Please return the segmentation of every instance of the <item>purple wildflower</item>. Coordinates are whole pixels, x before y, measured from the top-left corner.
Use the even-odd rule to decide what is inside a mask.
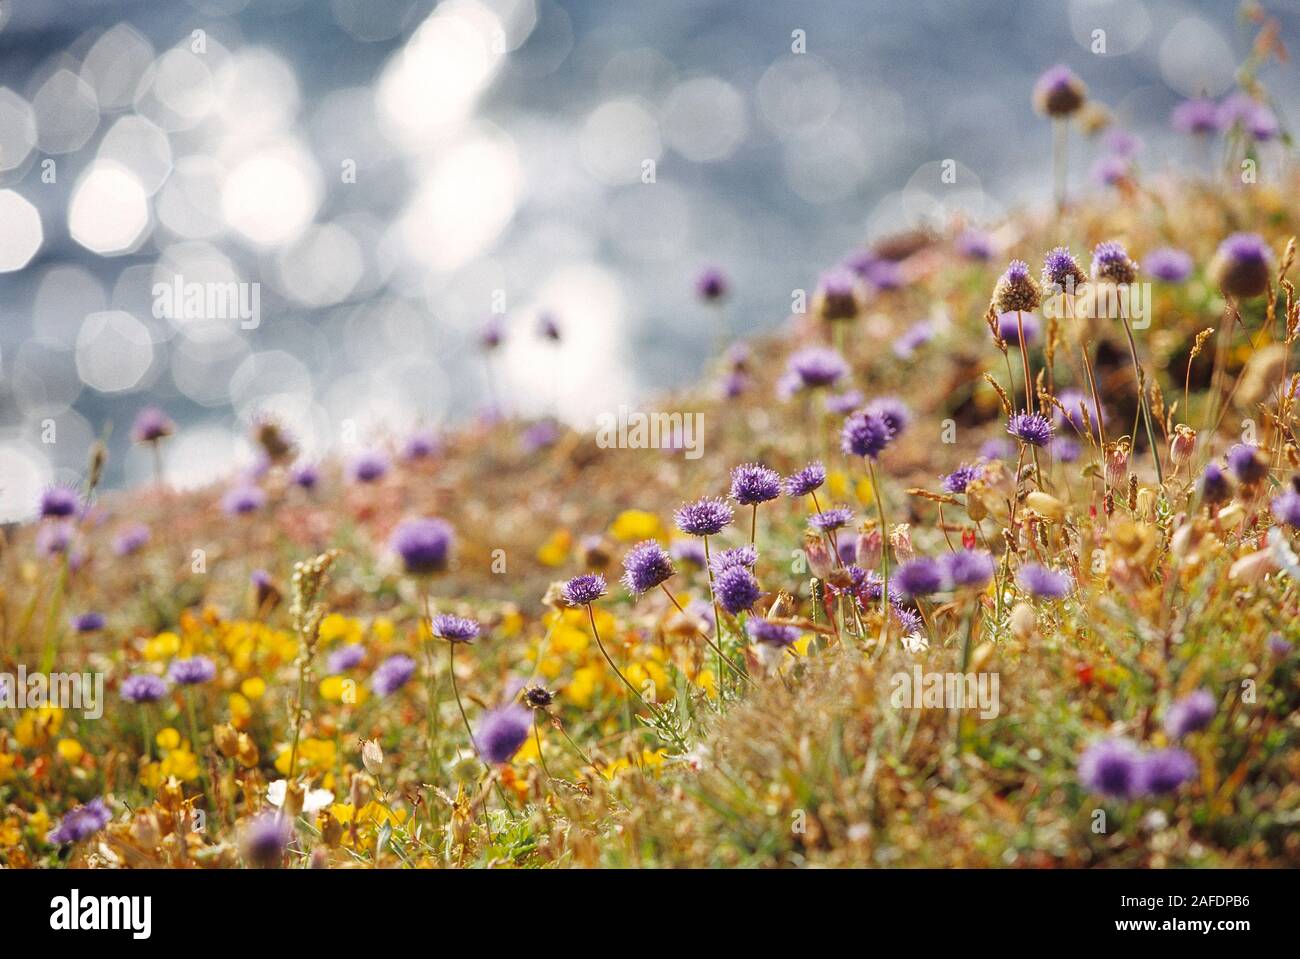
[[[968,228],[961,233],[955,240],[955,245],[959,254],[967,259],[983,262],[991,259],[995,253],[994,243],[991,235],[983,230]]]
[[[1122,738],[1109,738],[1094,742],[1085,749],[1078,764],[1078,775],[1083,786],[1092,792],[1116,799],[1129,799],[1140,795],[1146,786],[1142,766],[1142,755],[1133,742]]]
[[[1204,136],[1217,133],[1219,129],[1219,107],[1213,100],[1208,98],[1192,98],[1179,103],[1171,113],[1171,123],[1174,129],[1184,134]]]
[[[751,639],[760,644],[777,647],[788,647],[800,638],[801,630],[796,626],[773,622],[764,618],[754,617],[747,620],[746,629]]]
[[[1221,288],[1226,295],[1240,299],[1247,299],[1262,295],[1268,291],[1272,272],[1272,251],[1264,239],[1257,234],[1240,232],[1228,236],[1219,246],[1210,264],[1208,271],[1210,276]]]
[[[899,398],[892,396],[886,396],[874,400],[865,407],[865,412],[869,415],[875,415],[883,419],[891,434],[891,440],[896,438],[903,433],[911,421],[911,412],[905,403]]]
[[[763,465],[755,463],[741,465],[732,470],[730,496],[743,506],[752,505],[776,499],[781,493],[781,478],[777,472]]]
[[[570,606],[577,607],[587,605],[604,596],[607,591],[607,583],[604,576],[599,574],[583,574],[568,580],[563,587],[563,598]]]
[[[797,378],[798,388],[805,389],[828,387],[834,384],[849,372],[848,364],[837,350],[824,347],[809,347],[793,354],[788,361],[787,368],[788,372]]]
[[[646,540],[633,547],[624,558],[624,570],[623,583],[631,594],[640,595],[663,583],[673,575],[675,571],[670,557],[665,549],[655,540]]]
[[[53,556],[68,553],[74,539],[75,529],[71,523],[66,521],[57,521],[42,525],[37,532],[35,545],[38,552],[44,556]]]
[[[975,464],[967,464],[963,463],[955,470],[943,478],[942,487],[946,492],[954,494],[965,493],[970,483],[981,478],[984,471],[983,465]]]
[[[229,515],[244,515],[254,512],[259,509],[265,504],[266,496],[263,490],[258,487],[249,485],[235,486],[226,492],[222,499],[222,510]]]
[[[1196,762],[1186,750],[1174,747],[1157,750],[1145,755],[1141,759],[1139,771],[1142,791],[1154,794],[1163,794],[1173,792],[1186,783],[1195,779],[1198,771]]]
[[[684,505],[675,512],[675,521],[679,530],[690,535],[703,536],[715,535],[731,523],[734,517],[732,509],[725,501],[718,499],[703,498],[693,503]]]
[[[121,532],[113,541],[112,548],[114,554],[120,557],[132,555],[147,544],[150,538],[150,533],[148,527],[142,524],[136,524]]]
[[[841,430],[841,449],[845,454],[876,458],[893,439],[893,434],[884,418],[861,409],[847,417]]]
[[[171,435],[175,432],[175,424],[166,414],[156,407],[148,407],[139,411],[134,421],[131,432],[132,440],[137,443],[152,443]]]
[[[838,507],[821,511],[808,518],[809,525],[824,533],[840,529],[853,522],[854,514],[851,509],[844,507]]]
[[[481,718],[475,739],[482,758],[487,762],[497,764],[507,764],[526,740],[532,728],[532,712],[517,704],[512,703],[486,712]]]
[[[724,570],[733,566],[742,566],[752,570],[756,565],[758,558],[758,551],[753,545],[746,544],[722,551],[713,556],[710,567],[715,575],[719,574]]]
[[[787,495],[796,498],[811,494],[825,483],[826,477],[826,470],[821,462],[812,462],[786,479],[785,483]]]
[[[48,488],[41,495],[39,506],[39,513],[42,518],[64,518],[74,515],[80,507],[80,498],[76,491],[68,486],[57,485]]]
[[[1132,283],[1136,277],[1138,267],[1129,257],[1126,250],[1120,243],[1112,241],[1103,241],[1094,247],[1090,272],[1095,279],[1106,280],[1122,285]]]
[[[1086,97],[1086,87],[1080,78],[1066,66],[1058,64],[1050,68],[1040,75],[1034,86],[1032,98],[1036,109],[1041,113],[1054,118],[1066,117],[1078,111],[1084,104]]]
[[[1300,529],[1300,493],[1293,489],[1287,491],[1272,500],[1271,507],[1273,515],[1279,522]]]
[[[825,400],[825,407],[828,412],[839,415],[846,415],[856,409],[860,408],[863,404],[864,398],[861,392],[857,390],[849,390],[842,393],[828,395]]]
[[[454,643],[469,643],[480,635],[481,625],[474,619],[444,613],[432,617],[431,624],[431,632],[435,636]]]
[[[133,674],[123,680],[120,687],[120,695],[123,700],[134,703],[151,703],[157,701],[167,694],[167,685],[163,679],[152,674]]]
[[[1051,250],[1045,257],[1042,272],[1042,284],[1044,288],[1055,292],[1073,295],[1087,279],[1075,258],[1067,246],[1060,246]]]
[[[440,445],[436,434],[430,431],[420,431],[410,435],[405,442],[402,453],[403,459],[410,461],[416,461],[430,458],[439,451]]]
[[[1025,312],[1018,314],[1014,312],[1005,312],[998,316],[998,328],[999,336],[1010,345],[1020,348],[1020,329],[1022,325],[1026,342],[1031,347],[1040,339],[1040,324],[1036,314]]]
[[[494,350],[501,346],[505,337],[505,324],[504,317],[499,314],[491,314],[484,323],[479,335],[479,344],[482,349],[489,352]]]
[[[364,659],[366,650],[362,643],[352,643],[343,645],[331,652],[327,660],[327,667],[330,674],[335,675],[345,672],[358,666]]]
[[[1056,397],[1061,407],[1053,406],[1053,418],[1056,426],[1062,426],[1068,423],[1077,432],[1081,434],[1087,430],[1097,435],[1095,420],[1096,416],[1096,407],[1083,392],[1075,389],[1064,389]],[[1102,413],[1103,420],[1108,422],[1103,408]]]
[[[693,539],[677,539],[670,545],[670,552],[673,559],[701,568],[706,565],[706,554],[702,544],[698,541]]]
[[[96,797],[89,802],[74,809],[65,815],[56,828],[49,832],[46,838],[48,842],[56,844],[74,843],[87,838],[105,827],[112,819],[111,813],[101,797]]]
[[[898,337],[893,346],[893,352],[901,359],[908,359],[912,357],[918,348],[930,341],[934,333],[934,326],[929,320],[921,320],[912,324]]]
[[[1191,256],[1185,251],[1170,247],[1162,247],[1153,250],[1148,253],[1143,265],[1145,271],[1157,279],[1167,283],[1178,284],[1187,280],[1192,273],[1194,264]]]
[[[1007,460],[1015,458],[1017,447],[1008,440],[1001,437],[994,437],[984,442],[980,449],[980,458],[986,460]]]
[[[995,307],[999,313],[1031,312],[1039,307],[1041,300],[1041,290],[1025,261],[1016,259],[1011,261],[1006,270],[997,282],[993,297]]]
[[[413,575],[426,575],[446,571],[455,535],[450,524],[439,518],[409,518],[401,522],[395,529],[389,541],[390,549],[401,557],[407,572]]]
[[[375,482],[381,478],[388,472],[389,464],[387,456],[378,450],[369,450],[361,453],[353,460],[350,470],[352,477],[356,482],[365,483]]]
[[[73,617],[71,625],[76,632],[83,633],[95,632],[103,628],[106,622],[105,617],[101,613],[91,611]]]
[[[695,284],[696,291],[700,298],[709,302],[715,302],[724,299],[730,291],[730,283],[726,274],[716,267],[709,267],[700,272],[696,279]]]
[[[1189,733],[1204,729],[1210,724],[1217,710],[1217,703],[1213,695],[1206,690],[1199,689],[1171,704],[1166,713],[1164,723],[1165,732],[1172,740],[1177,740]]]
[[[1219,464],[1211,462],[1206,466],[1201,478],[1200,485],[1201,495],[1208,504],[1215,504],[1224,502],[1231,497],[1232,491],[1230,483]]]
[[[416,663],[412,658],[400,653],[389,657],[382,662],[371,675],[370,682],[373,689],[382,696],[391,695],[403,687],[412,677],[416,670]]]
[[[209,682],[216,676],[216,665],[211,659],[205,656],[200,655],[185,659],[179,659],[172,662],[168,671],[171,679],[181,685],[197,685]]]
[[[1068,574],[1052,570],[1035,563],[1028,563],[1021,568],[1017,580],[1022,589],[1039,599],[1061,599],[1068,595],[1074,583]]]
[[[982,588],[988,583],[994,574],[995,564],[991,554],[986,551],[961,549],[945,555],[941,561],[946,582],[949,586],[959,588],[963,587]]]
[[[291,473],[293,483],[301,488],[309,490],[315,488],[319,481],[319,469],[312,463],[302,463],[295,466]]]
[[[1099,158],[1092,166],[1090,170],[1090,178],[1096,183],[1103,186],[1116,186],[1131,175],[1131,165],[1129,160],[1123,156],[1111,154]]]
[[[243,827],[240,834],[240,845],[245,861],[257,868],[278,868],[293,837],[292,825],[287,817],[278,812],[266,811],[256,816]]]
[[[1053,436],[1054,429],[1050,421],[1045,417],[1037,413],[1020,412],[1012,415],[1008,423],[1007,432],[1011,435],[1016,437],[1024,443],[1036,447],[1046,446]]]
[[[749,608],[759,599],[761,592],[756,579],[748,569],[742,566],[732,566],[725,569],[715,577],[714,589],[720,606],[733,616]]]
[[[944,587],[945,573],[940,563],[928,557],[917,557],[901,564],[896,573],[896,581],[899,588],[905,596],[912,597],[925,596],[941,591]]]
[[[1229,467],[1239,482],[1249,484],[1260,482],[1268,476],[1269,468],[1268,460],[1260,452],[1258,447],[1252,444],[1242,443],[1234,446],[1227,451],[1226,458]]]
[[[830,321],[852,320],[857,317],[862,307],[864,297],[862,287],[857,276],[851,269],[837,268],[822,274],[815,296],[816,312],[824,319]]]

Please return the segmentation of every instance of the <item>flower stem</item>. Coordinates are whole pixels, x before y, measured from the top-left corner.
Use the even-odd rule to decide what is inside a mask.
[[[866,457],[867,466],[878,513],[882,533],[881,556],[882,582],[881,609],[882,619],[880,641],[882,654],[888,642],[889,616],[889,555],[890,537],[885,512],[883,491],[878,483],[872,458]]]
[[[650,712],[654,715],[661,731],[672,737],[676,744],[684,751],[687,746],[678,734],[667,725],[667,721],[658,708],[644,699],[634,685],[628,680],[609,655],[599,635],[594,616],[594,610],[589,602],[587,606],[593,635],[604,658],[613,671],[638,701]]]

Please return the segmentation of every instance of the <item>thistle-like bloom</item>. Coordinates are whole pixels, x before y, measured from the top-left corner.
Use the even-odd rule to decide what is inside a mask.
[[[1286,492],[1272,500],[1271,505],[1272,514],[1279,522],[1295,528],[1300,528],[1300,493],[1293,489]]]
[[[182,685],[197,685],[209,682],[216,677],[216,665],[210,658],[200,655],[185,659],[174,660],[171,664],[168,673],[173,682]]]
[[[339,647],[332,652],[327,659],[327,669],[331,675],[341,674],[359,666],[364,659],[366,650],[362,643],[351,643]]]
[[[797,498],[809,495],[818,489],[826,482],[826,471],[824,465],[819,462],[812,462],[786,479],[785,484],[787,495],[793,498]]]
[[[715,591],[719,604],[729,613],[734,615],[751,607],[760,598],[761,592],[755,576],[744,566],[731,566],[715,578]]]
[[[622,581],[629,592],[635,595],[640,595],[663,583],[673,575],[675,571],[669,553],[655,540],[646,540],[633,547],[624,558],[624,574]]]
[[[88,633],[97,631],[103,628],[106,622],[105,617],[100,613],[91,611],[73,617],[71,625],[77,633]]]
[[[302,463],[295,466],[291,472],[291,476],[293,483],[301,488],[309,490],[315,488],[319,481],[319,469],[312,463]]]
[[[1269,288],[1272,271],[1272,251],[1262,237],[1257,234],[1240,232],[1230,235],[1219,246],[1208,270],[1210,278],[1219,286],[1226,295],[1239,299],[1247,299],[1265,294]]]
[[[437,518],[411,518],[402,521],[393,532],[389,544],[392,551],[401,557],[407,572],[413,575],[426,575],[445,571],[448,565],[454,539],[453,529],[447,521]]]
[[[693,503],[684,505],[674,513],[675,522],[679,530],[690,535],[703,536],[715,535],[731,523],[734,517],[733,509],[723,500],[714,498],[703,498]]]
[[[847,417],[841,430],[841,448],[843,452],[850,455],[877,458],[893,438],[893,434],[884,418],[861,409]]]
[[[131,432],[132,440],[137,443],[152,443],[171,435],[175,432],[175,424],[166,414],[156,407],[148,407],[139,411],[134,421]]]
[[[1279,126],[1275,113],[1264,104],[1242,92],[1237,92],[1225,98],[1219,108],[1218,123],[1220,129],[1226,131],[1236,128],[1247,133],[1256,140],[1265,141],[1275,138],[1279,131]]]
[[[1198,772],[1197,764],[1191,754],[1180,748],[1172,747],[1153,751],[1143,756],[1140,768],[1141,788],[1143,792],[1159,795],[1173,792],[1186,783],[1195,779]]]
[[[1040,338],[1040,324],[1036,314],[1023,312],[1019,314],[1012,312],[999,313],[997,324],[999,337],[1010,345],[1020,348],[1020,333],[1022,326],[1024,331],[1024,338],[1027,344],[1033,346]]]
[[[1011,416],[1006,431],[1026,444],[1037,447],[1044,447],[1049,443],[1055,433],[1051,422],[1041,414],[1020,412]]]
[[[992,579],[995,569],[993,557],[987,551],[961,549],[945,555],[941,561],[946,584],[953,588],[982,588]]]
[[[487,762],[497,764],[508,764],[529,736],[532,724],[532,713],[515,702],[486,712],[481,719],[475,739],[482,758]]]
[[[712,558],[711,569],[716,576],[724,570],[733,566],[742,566],[752,570],[756,565],[758,558],[758,551],[753,545],[745,544],[741,546],[721,551]]]
[[[843,416],[848,414],[854,410],[862,407],[864,399],[863,394],[857,390],[849,390],[845,392],[828,395],[825,399],[825,409],[830,413]]]
[[[480,635],[481,627],[476,620],[444,613],[433,617],[431,623],[431,632],[435,636],[454,643],[469,643]]]
[[[1237,480],[1243,484],[1251,484],[1260,482],[1267,478],[1269,471],[1269,461],[1254,444],[1241,443],[1230,448],[1226,455],[1228,465]]]
[[[991,259],[995,253],[995,248],[992,236],[985,231],[972,228],[968,228],[955,239],[955,246],[959,254],[965,258],[979,262],[983,262]]]
[[[911,421],[911,412],[907,405],[899,398],[891,396],[876,398],[865,407],[865,412],[869,415],[875,415],[883,419],[891,433],[891,440],[896,438],[903,433]]]
[[[1213,505],[1227,501],[1232,495],[1232,486],[1223,471],[1216,463],[1210,462],[1205,468],[1200,481],[1201,495],[1208,505]]]
[[[1022,260],[1012,260],[996,285],[993,298],[995,307],[999,313],[1030,312],[1038,308],[1041,302],[1041,289],[1032,275],[1027,263]]]
[[[257,868],[278,868],[293,837],[293,827],[287,816],[268,811],[257,815],[244,826],[239,837],[240,848],[247,863]]]
[[[1044,290],[1073,295],[1088,279],[1068,247],[1060,246],[1051,250],[1044,259],[1041,282]]]
[[[865,297],[858,277],[850,269],[839,268],[826,272],[821,278],[814,299],[814,312],[824,320],[833,321],[845,321],[855,319],[861,311]]]
[[[1186,734],[1204,729],[1211,723],[1217,709],[1217,703],[1213,695],[1206,690],[1199,689],[1172,703],[1165,714],[1164,729],[1171,740],[1181,739]]]
[[[569,580],[563,585],[562,594],[565,602],[572,607],[581,607],[594,602],[606,594],[607,590],[607,583],[605,577],[599,574],[583,574]]]
[[[743,506],[753,505],[775,499],[781,494],[781,478],[777,472],[763,465],[754,463],[738,466],[732,470],[730,495],[738,503]]]
[[[381,451],[371,450],[359,454],[353,461],[350,469],[352,477],[356,482],[369,483],[377,481],[387,473],[389,468],[388,458]]]
[[[1185,134],[1201,136],[1208,136],[1217,133],[1219,129],[1219,109],[1214,100],[1207,98],[1193,98],[1180,102],[1171,113],[1171,123],[1174,129]]]
[[[123,531],[113,540],[112,549],[115,555],[122,557],[131,555],[141,549],[149,542],[150,534],[148,527],[142,524],[136,524]]]
[[[844,528],[853,522],[854,514],[851,509],[844,507],[838,507],[821,511],[808,518],[809,525],[824,533]]]
[[[984,470],[983,466],[978,464],[963,464],[943,478],[942,485],[944,491],[953,494],[965,493],[970,483],[982,477]]]
[[[222,510],[229,515],[244,515],[257,511],[265,504],[266,494],[258,487],[250,485],[241,485],[228,490],[222,498]]]
[[[430,431],[419,431],[410,435],[403,446],[402,456],[405,461],[417,461],[429,458],[436,454],[440,448],[440,444],[436,434]]]
[[[1077,432],[1081,434],[1091,431],[1094,436],[1098,435],[1096,425],[1096,407],[1083,392],[1073,389],[1064,389],[1056,396],[1061,408],[1053,407],[1053,418],[1057,427],[1062,426],[1068,423]],[[1103,421],[1108,421],[1103,407],[1102,414]]]
[[[1039,112],[1053,118],[1061,118],[1070,116],[1080,109],[1086,101],[1087,89],[1082,80],[1067,67],[1063,65],[1055,65],[1040,75],[1034,86],[1032,99],[1035,107]]]
[[[1092,792],[1116,799],[1131,799],[1141,794],[1146,788],[1142,754],[1132,741],[1124,738],[1108,738],[1092,743],[1083,753],[1078,764],[1078,773],[1081,784]]]
[[[391,695],[400,689],[412,678],[416,670],[416,663],[412,658],[400,653],[386,658],[373,672],[370,679],[370,685],[377,693],[383,696]]]
[[[773,622],[764,618],[754,617],[747,620],[746,629],[751,639],[760,644],[781,648],[788,647],[798,640],[802,631],[796,626]]]
[[[74,843],[87,838],[105,827],[112,819],[111,813],[101,797],[96,797],[89,802],[74,809],[65,815],[56,828],[49,832],[46,837],[47,841],[54,844],[63,844]]]
[[[554,693],[542,686],[538,685],[526,688],[523,693],[525,704],[534,709],[545,709],[554,703]]]
[[[730,282],[723,271],[715,267],[709,267],[700,272],[696,279],[695,284],[697,295],[702,299],[709,302],[715,302],[724,299],[730,291]]]
[[[832,386],[849,372],[848,364],[837,350],[824,347],[810,347],[792,354],[787,365],[787,371],[793,378],[797,389],[809,389]]]
[[[1194,264],[1191,256],[1185,251],[1170,247],[1163,247],[1152,250],[1148,253],[1143,265],[1147,273],[1164,282],[1175,284],[1183,283],[1191,276]]]
[[[904,595],[910,597],[926,596],[941,591],[944,587],[945,576],[943,568],[939,562],[927,557],[918,557],[901,564],[896,573],[895,581]]]
[[[1105,241],[1096,245],[1093,251],[1091,270],[1093,278],[1097,280],[1107,280],[1116,284],[1125,285],[1135,281],[1139,266],[1128,256],[1126,249],[1119,243],[1112,241]]]
[[[128,702],[137,703],[151,703],[160,700],[167,692],[167,686],[163,678],[148,673],[131,675],[122,681],[119,692],[122,699]]]
[[[41,518],[64,518],[74,515],[80,507],[80,499],[76,491],[67,486],[57,485],[45,489],[40,497],[39,511]]]
[[[1039,599],[1061,599],[1068,595],[1074,583],[1068,574],[1052,570],[1035,563],[1030,563],[1023,566],[1018,574],[1017,581],[1022,589]]]

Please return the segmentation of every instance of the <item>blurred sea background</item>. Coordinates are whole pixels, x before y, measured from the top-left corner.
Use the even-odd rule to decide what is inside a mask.
[[[247,426],[261,414],[278,417],[310,458],[477,416],[489,401],[480,337],[493,308],[504,308],[505,340],[492,361],[501,404],[510,414],[552,415],[590,429],[597,414],[696,379],[715,354],[713,319],[696,298],[692,279],[704,265],[719,265],[733,281],[725,319],[736,335],[772,327],[825,267],[886,232],[963,216],[981,225],[1014,208],[1050,201],[1050,127],[1030,106],[1033,80],[1055,62],[1071,66],[1141,144],[1135,162],[1145,175],[1195,159],[1188,139],[1169,128],[1170,110],[1185,96],[1228,94],[1253,34],[1227,0],[840,0],[653,0],[8,0],[0,4],[0,522],[29,516],[44,484],[80,477],[90,441],[111,423],[109,485],[147,481],[148,453],[129,447],[129,424],[141,406],[159,405],[180,424],[165,450],[168,479],[178,486],[208,484],[253,461]],[[187,282],[258,284],[260,319],[156,316],[154,285]],[[1299,121],[1300,73],[1292,65],[1263,74],[1285,129]],[[1300,2],[1267,0],[1289,47],[1300,48]],[[1090,189],[1088,144],[1072,136],[1071,191]],[[550,310],[563,330],[558,345],[537,336],[538,316]],[[955,161],[956,184],[940,182],[943,161]]]

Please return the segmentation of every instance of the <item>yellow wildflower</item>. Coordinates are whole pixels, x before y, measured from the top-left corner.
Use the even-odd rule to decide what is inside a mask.
[[[662,534],[662,525],[657,515],[642,510],[630,509],[619,514],[609,528],[609,534],[619,541],[628,542],[657,538]]]
[[[78,763],[84,754],[84,749],[77,740],[69,738],[63,738],[57,744],[56,749],[59,755],[62,759],[70,764],[74,764]]]

